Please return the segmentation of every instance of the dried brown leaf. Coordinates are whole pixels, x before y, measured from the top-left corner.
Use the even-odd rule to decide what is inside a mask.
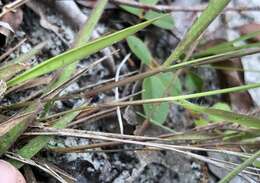
[[[11,33],[16,31],[18,29],[22,22],[23,18],[23,13],[21,9],[17,9],[17,10],[13,12],[11,11],[5,14],[0,20],[1,21],[0,28],[0,46],[4,46],[6,43],[7,39],[11,34]]]

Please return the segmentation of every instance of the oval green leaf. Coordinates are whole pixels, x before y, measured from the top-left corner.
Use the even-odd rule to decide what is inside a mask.
[[[151,63],[152,59],[152,58],[151,54],[149,50],[142,40],[135,36],[129,36],[127,39],[127,41],[128,45],[133,53],[141,60],[143,64],[149,65]]]
[[[172,96],[179,95],[181,92],[181,85],[178,78],[171,73],[169,72],[167,73],[161,73],[159,74],[145,79],[143,83],[143,87],[144,91],[141,98],[145,99],[158,98],[168,96]],[[145,114],[149,119],[151,121],[157,122],[159,124],[163,124],[167,117],[169,111],[169,107],[168,103],[157,103],[155,104],[145,104],[143,105]]]
[[[163,96],[164,95],[165,87],[161,80],[158,76],[151,76],[153,77],[146,78],[143,83],[143,89],[145,90],[142,95],[142,98],[145,99],[158,98]],[[167,117],[169,110],[169,104],[167,103],[157,103],[155,104],[145,104],[143,105],[145,114],[148,118],[149,119],[158,122],[159,124],[163,124]]]

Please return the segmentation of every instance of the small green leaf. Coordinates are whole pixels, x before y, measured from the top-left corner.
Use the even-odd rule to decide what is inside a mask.
[[[174,26],[174,22],[171,16],[172,15],[168,15],[166,16],[160,20],[157,21],[153,23],[155,25],[162,28],[171,30],[171,28],[172,30]],[[153,11],[152,12],[151,10],[147,12],[144,17],[145,17],[145,19],[149,20],[162,15],[164,14],[160,13]]]
[[[185,86],[189,92],[202,91],[203,85],[203,80],[196,74],[192,72],[190,72],[186,75],[185,82]]]
[[[121,5],[120,7],[128,12],[137,16],[141,18],[142,18],[143,14],[144,14],[144,10],[142,9],[129,6],[125,5]],[[157,4],[158,0],[140,0],[139,2],[144,4],[153,5]]]
[[[150,10],[147,12],[145,12],[145,10],[138,8],[133,7],[125,5],[121,5],[120,7],[126,11],[137,16],[142,19],[145,18],[143,19],[149,20],[159,16],[165,15],[162,13],[160,13]],[[160,20],[153,23],[155,25],[162,28],[172,30],[174,26],[174,22],[171,16],[169,15],[167,15]],[[160,1],[156,0],[140,0],[139,2],[144,4],[151,5],[155,5]]]
[[[121,5],[120,7],[126,11],[139,17],[141,17],[143,12],[141,9],[129,6],[125,5]]]
[[[162,73],[145,79],[143,83],[143,87],[144,91],[141,98],[146,99],[159,98],[164,96],[173,95],[179,94],[181,89],[180,88],[180,84],[178,78],[173,78],[173,74],[169,72],[167,73]],[[145,114],[149,119],[159,124],[163,124],[167,117],[169,110],[169,104],[167,103],[157,103],[155,104],[145,104],[143,105]]]
[[[142,95],[142,98],[145,99],[158,98],[164,95],[165,87],[160,78],[156,75],[145,79],[143,83],[143,89],[145,90]],[[144,104],[144,110],[145,114],[148,118],[161,124],[166,120],[169,110],[169,104],[167,103],[159,103],[155,104]]]
[[[142,40],[135,36],[129,36],[127,39],[127,41],[128,45],[133,53],[141,60],[143,64],[149,65],[151,63],[152,59],[151,53],[150,52],[146,45],[144,44]]]
[[[180,80],[177,76],[172,74],[171,72],[166,72],[168,73],[162,73],[159,75],[161,80],[166,88],[168,96],[176,96],[181,94],[182,92],[182,86]]]

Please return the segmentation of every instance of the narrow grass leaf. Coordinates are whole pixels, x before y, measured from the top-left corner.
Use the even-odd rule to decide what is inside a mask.
[[[228,183],[236,176],[241,172],[247,167],[251,165],[259,156],[260,158],[260,150],[259,150],[249,158],[246,160],[241,164],[234,169],[222,179],[218,182],[221,183]]]
[[[202,113],[213,116],[217,117],[223,121],[231,122],[240,124],[249,128],[260,128],[260,119],[242,114],[235,113],[230,111],[226,111],[218,109],[209,108],[196,105],[186,101],[178,101],[176,103],[187,109],[189,109],[196,112]]]
[[[90,16],[85,24],[79,32],[74,42],[74,46],[72,47],[78,47],[82,46],[89,41],[93,31],[94,31],[95,27],[99,20],[101,16],[108,1],[109,0],[98,0]],[[78,61],[76,61],[71,64],[67,65],[63,70],[56,81],[47,88],[47,92],[50,92],[50,90],[54,90],[54,89],[59,87],[71,77],[74,72],[75,74],[76,67],[78,63]]]
[[[18,154],[24,158],[29,159],[31,158],[43,148],[44,148],[49,141],[54,137],[51,136],[38,136],[29,141],[29,142],[16,152]],[[72,112],[67,114],[57,121],[55,123],[54,128],[65,128],[69,122],[73,120],[79,113],[79,111],[75,112]],[[9,162],[15,166],[17,168],[21,168],[23,165],[23,163],[15,160],[9,160]]]
[[[232,111],[230,107],[227,103],[219,102],[215,104],[211,107],[214,109],[218,109],[220,110],[232,112]],[[208,115],[208,120],[214,122],[220,122],[224,120],[220,117],[212,115]]]
[[[158,0],[139,0],[140,3],[151,5],[155,5],[160,1]]]
[[[189,50],[190,46],[197,40],[209,25],[220,13],[230,1],[231,0],[213,0],[209,1],[208,6],[197,19],[193,24],[192,26],[187,32],[184,37],[184,38],[178,45],[172,53],[167,59],[164,63],[164,66],[168,66],[172,64],[173,61],[176,61],[180,59],[180,57],[184,55],[185,51]]]
[[[258,47],[260,46],[259,43],[255,43],[245,44],[243,45],[239,44],[240,42],[249,40],[250,39],[259,35],[260,33],[260,31],[256,31],[248,34],[243,35],[237,38],[232,41],[221,43],[209,48],[198,53],[193,55],[194,58],[198,58],[203,56],[207,56],[217,54],[223,53],[229,51],[233,51],[238,50],[243,48]],[[238,44],[240,45],[237,45]]]
[[[94,53],[95,53],[104,48],[115,43],[144,28],[162,17],[157,17],[157,18],[135,25],[125,29],[103,37],[86,44],[80,47],[72,49],[68,51],[43,62],[39,64],[33,68],[8,81],[7,84],[8,87],[21,83],[27,80],[32,79],[39,76],[50,72],[84,58]]]

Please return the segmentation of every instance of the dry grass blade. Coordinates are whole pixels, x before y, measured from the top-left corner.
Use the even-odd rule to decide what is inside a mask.
[[[0,137],[1,137],[5,134],[15,126],[20,123],[29,116],[35,112],[30,112],[28,113],[27,113],[20,115],[14,117],[8,120],[3,123],[0,124]]]
[[[88,132],[81,130],[77,130],[65,129],[59,130],[52,128],[44,128],[48,132],[33,132],[25,133],[25,135],[46,135],[69,136],[92,139],[109,141],[116,142],[120,142],[129,144],[142,145],[150,147],[173,151],[202,161],[208,163],[213,164],[213,165],[227,169],[231,169],[232,167],[231,166],[224,163],[217,162],[203,156],[189,152],[190,149],[191,150],[196,150],[212,152],[229,153],[235,155],[242,154],[232,152],[219,150],[211,149],[206,149],[189,146],[185,146],[171,145],[153,142],[145,142],[138,140],[139,141],[126,139],[131,137],[130,135],[113,134],[109,134],[100,132]],[[255,173],[253,172],[247,171],[243,171],[242,173],[255,175]],[[136,136],[132,136],[132,138],[132,139],[136,139]],[[126,138],[119,138],[122,137],[128,137],[125,139]],[[142,138],[146,138],[148,137],[144,137]],[[188,150],[188,151],[184,151],[184,150]]]
[[[170,141],[167,138],[155,137],[140,136],[130,135],[124,135],[120,134],[112,133],[99,132],[82,130],[68,129],[60,129],[58,130],[54,128],[44,127],[42,128],[36,132],[28,132],[23,134],[26,135],[43,135],[70,136],[83,138],[87,138],[99,140],[112,141],[126,143],[130,143],[140,145],[148,146],[157,144],[156,148],[160,148],[160,144],[161,145],[165,147],[172,147],[177,149],[190,150],[201,151],[222,153],[247,158],[249,157],[249,155],[242,153],[224,150],[210,149],[202,148],[194,146],[190,146],[176,145],[157,143],[157,141],[160,142],[166,142]],[[149,142],[143,142],[145,141],[151,141]]]
[[[86,91],[84,94],[85,97],[94,96],[98,93],[103,92],[105,92],[112,89],[113,88],[125,85],[129,83],[149,77],[160,73],[163,72],[175,71],[182,68],[187,68],[201,65],[211,63],[220,62],[226,59],[236,58],[239,57],[247,55],[255,54],[260,52],[259,48],[252,48],[248,49],[242,50],[228,52],[226,53],[202,58],[189,61],[173,65],[174,66],[166,67],[158,67],[152,70],[136,75],[120,80],[117,82],[107,84],[103,86],[100,86],[90,91]],[[82,96],[83,95],[78,95],[78,96]]]
[[[4,155],[8,157],[8,158],[16,160],[21,162],[24,163],[31,165],[38,168],[52,176],[60,182],[63,183],[67,183],[67,181],[66,181],[59,175],[54,171],[46,164],[41,164],[41,165],[30,159],[26,159],[16,154],[9,152]]]
[[[3,54],[0,56],[0,62],[7,57],[14,51],[23,44],[26,40],[26,38],[22,40],[13,47],[9,49]]]
[[[52,81],[53,77],[51,76],[45,76],[37,78],[36,78],[32,80],[28,81],[21,85],[18,85],[9,89],[10,90],[7,90],[5,94],[8,94],[15,91],[16,92],[28,89],[42,85],[44,85],[48,84]]]

